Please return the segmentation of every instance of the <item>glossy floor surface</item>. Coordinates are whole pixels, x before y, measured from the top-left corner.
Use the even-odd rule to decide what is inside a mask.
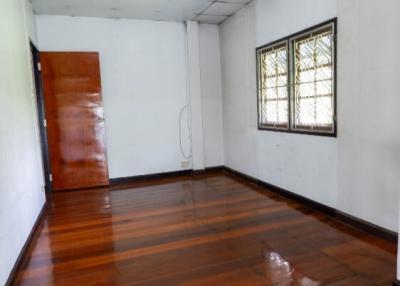
[[[390,285],[395,275],[396,261],[394,244],[373,237],[305,207],[223,173],[193,177],[187,176],[131,185],[120,185],[113,190],[105,189],[58,193],[50,198],[49,207],[17,278],[16,285],[158,285],[253,285],[363,285]]]

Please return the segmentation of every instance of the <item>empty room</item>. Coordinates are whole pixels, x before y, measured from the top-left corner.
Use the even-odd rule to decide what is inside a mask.
[[[248,286],[258,285],[277,286],[400,286],[400,256],[398,250],[400,167],[399,90],[400,0],[0,0],[0,286],[118,286]]]

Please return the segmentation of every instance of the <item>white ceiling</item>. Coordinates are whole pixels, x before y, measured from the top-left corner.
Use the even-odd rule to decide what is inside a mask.
[[[217,24],[221,22],[229,16],[238,11],[253,0],[31,0],[33,4],[36,14],[57,15],[82,16],[93,17],[122,18],[144,19],[168,21],[178,21],[195,20],[204,23]]]

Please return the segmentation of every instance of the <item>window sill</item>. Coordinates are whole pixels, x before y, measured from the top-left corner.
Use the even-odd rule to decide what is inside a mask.
[[[258,128],[259,131],[269,131],[276,132],[289,133],[303,135],[308,135],[324,137],[328,137],[337,138],[337,134],[336,130],[332,133],[318,131],[316,130],[292,130],[279,128],[269,127],[261,125],[259,125]]]

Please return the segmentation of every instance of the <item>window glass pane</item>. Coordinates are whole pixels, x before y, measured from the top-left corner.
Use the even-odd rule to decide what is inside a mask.
[[[278,118],[277,122],[283,123],[287,123],[288,115],[288,108],[287,101],[279,101],[277,104],[277,118]]]
[[[307,125],[314,124],[315,120],[314,119],[314,99],[307,98],[305,99],[299,99],[298,102],[298,107],[297,107],[299,111],[297,115],[296,121],[301,125]]]
[[[316,94],[320,96],[332,96],[332,81],[330,80],[325,80],[321,81],[317,81],[316,86]]]
[[[265,96],[264,100],[267,101],[267,100],[270,101],[275,101],[277,97],[277,90],[274,88],[267,88],[265,92]]]
[[[294,96],[293,101],[294,105],[293,110],[293,129],[327,132],[334,132],[334,98],[333,59],[334,55],[333,32],[333,27],[331,25],[305,35],[300,36],[292,41],[293,49],[293,77],[294,81],[293,86]]]
[[[301,83],[296,90],[297,92],[297,97],[300,98],[307,98],[312,97],[315,95],[314,84],[312,83]]]
[[[315,75],[313,70],[309,70],[305,71],[299,71],[298,75],[298,79],[299,84],[311,82],[315,79],[314,78]]]
[[[317,123],[320,125],[329,125],[333,124],[332,120],[333,114],[333,105],[332,98],[330,97],[322,97],[316,99],[316,109],[322,111],[317,113]]]
[[[288,123],[288,52],[287,43],[285,42],[264,49],[258,52],[259,82],[259,123],[261,127],[276,128],[288,129]]]
[[[325,67],[317,68],[316,73],[316,80],[332,80],[332,66],[327,66]]]
[[[275,87],[276,83],[276,77],[272,76],[271,76],[267,78],[266,77],[266,81],[265,84],[266,88],[271,88],[273,89]]]

